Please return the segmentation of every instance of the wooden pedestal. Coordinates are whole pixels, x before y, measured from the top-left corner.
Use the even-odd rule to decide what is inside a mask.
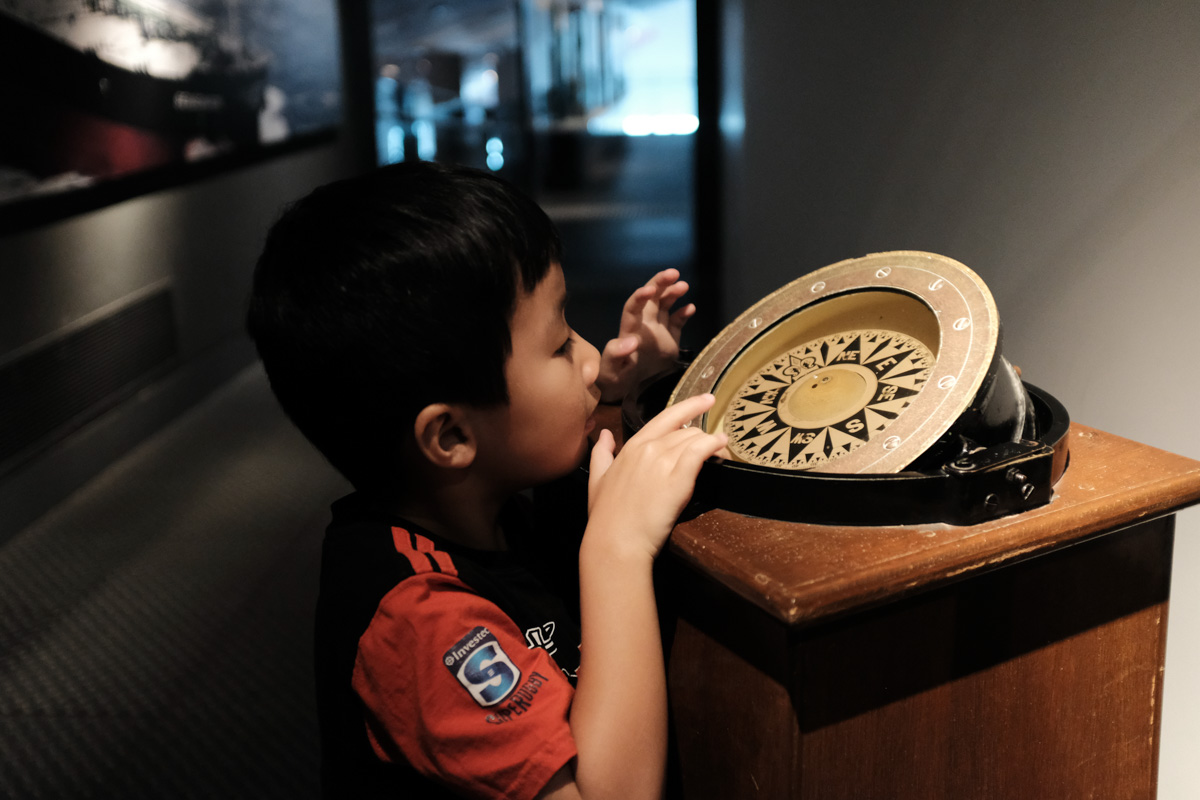
[[[806,525],[751,518],[716,509],[678,526],[672,536],[659,595],[668,619],[670,697],[678,773],[686,800],[757,798],[980,800],[984,798],[1155,798],[1174,511],[1200,500],[1200,463],[1075,424],[1070,431],[1071,462],[1050,504],[1034,511],[968,527],[929,525],[867,528]]]

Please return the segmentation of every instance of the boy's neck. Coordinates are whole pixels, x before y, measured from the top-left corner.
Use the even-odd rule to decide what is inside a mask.
[[[422,491],[410,493],[396,499],[391,508],[407,519],[452,542],[473,549],[495,551],[509,549],[498,520],[501,510],[509,498],[493,492],[482,492],[464,483],[437,487],[423,487]]]

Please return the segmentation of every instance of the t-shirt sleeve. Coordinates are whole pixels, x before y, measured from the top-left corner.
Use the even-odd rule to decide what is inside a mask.
[[[472,798],[533,798],[555,773],[577,754],[567,718],[574,689],[544,649],[527,647],[518,627],[496,605],[474,593],[456,577],[435,573],[408,578],[385,596],[360,641],[353,676],[353,687],[364,704],[368,735],[377,755],[387,761],[405,760],[419,772],[448,784]]]

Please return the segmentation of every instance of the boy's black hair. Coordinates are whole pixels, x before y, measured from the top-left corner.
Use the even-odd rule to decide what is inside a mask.
[[[270,230],[255,271],[247,321],[277,400],[296,425],[339,471],[359,489],[379,488],[399,478],[399,455],[419,409],[435,401],[486,406],[508,402],[504,367],[511,350],[510,324],[520,292],[531,292],[562,254],[554,224],[533,201],[496,176],[475,169],[426,162],[404,162],[321,187],[289,207]]]

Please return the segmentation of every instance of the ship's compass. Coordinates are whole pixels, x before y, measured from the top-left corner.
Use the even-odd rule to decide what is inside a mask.
[[[690,423],[729,436],[728,459],[706,468],[696,492],[736,510],[810,521],[844,521],[850,524],[936,520],[963,522],[1019,511],[1049,501],[1052,485],[1066,467],[1067,412],[1050,396],[1025,384],[1000,351],[1000,324],[994,299],[978,274],[953,259],[927,252],[898,250],[842,261],[798,278],[752,305],[722,331],[663,390],[664,379],[646,387],[626,406],[626,428],[635,429],[657,408],[706,391],[717,396],[713,408]],[[929,505],[935,494],[957,494]]]

